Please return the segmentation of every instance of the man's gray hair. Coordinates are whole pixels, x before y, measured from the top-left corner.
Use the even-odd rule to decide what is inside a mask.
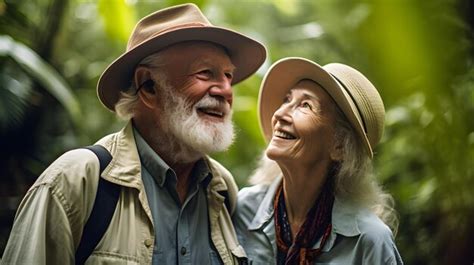
[[[115,111],[118,117],[124,120],[128,120],[134,117],[135,113],[135,109],[139,99],[137,88],[134,81],[132,79],[131,86],[126,90],[120,92],[120,98],[115,106]],[[144,66],[156,69],[155,70],[153,75],[154,81],[159,83],[157,85],[163,84],[167,82],[167,78],[162,69],[164,68],[165,62],[161,53],[157,52],[143,59],[137,66]]]

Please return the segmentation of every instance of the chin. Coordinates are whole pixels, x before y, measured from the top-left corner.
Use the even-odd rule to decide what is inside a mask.
[[[288,157],[284,152],[280,150],[276,150],[270,146],[266,151],[266,156],[270,159],[276,161],[287,159]]]

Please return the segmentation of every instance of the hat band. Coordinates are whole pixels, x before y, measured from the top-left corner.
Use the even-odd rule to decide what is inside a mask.
[[[139,43],[129,47],[127,47],[127,52],[133,49],[141,44],[150,40],[160,35],[162,35],[169,32],[174,31],[185,28],[200,27],[208,27],[213,25],[196,22],[190,22],[192,23],[187,23],[181,24],[167,28],[161,31],[159,31],[153,34]]]
[[[336,76],[331,73],[330,73],[336,80],[346,92],[347,92],[355,106],[356,106],[357,111],[356,115],[359,116],[363,126],[365,134],[367,135],[368,133],[367,127],[364,119],[361,113],[360,107],[358,106],[357,102],[354,98],[354,97],[350,91],[344,84],[344,83],[339,80]]]

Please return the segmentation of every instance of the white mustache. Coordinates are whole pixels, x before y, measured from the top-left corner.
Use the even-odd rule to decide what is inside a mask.
[[[195,109],[202,108],[208,108],[217,109],[222,112],[225,116],[229,113],[231,109],[230,104],[226,101],[225,100],[210,96],[209,94],[206,94],[202,99],[197,102],[194,106]]]

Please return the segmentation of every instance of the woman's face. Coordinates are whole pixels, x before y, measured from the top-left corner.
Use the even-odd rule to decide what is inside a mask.
[[[273,135],[266,152],[269,158],[278,162],[288,161],[292,161],[304,163],[313,163],[319,161],[327,161],[336,160],[337,150],[335,143],[336,105],[332,99],[323,88],[313,81],[307,80],[302,80],[295,85],[282,100],[282,105],[275,112],[272,119]]]

